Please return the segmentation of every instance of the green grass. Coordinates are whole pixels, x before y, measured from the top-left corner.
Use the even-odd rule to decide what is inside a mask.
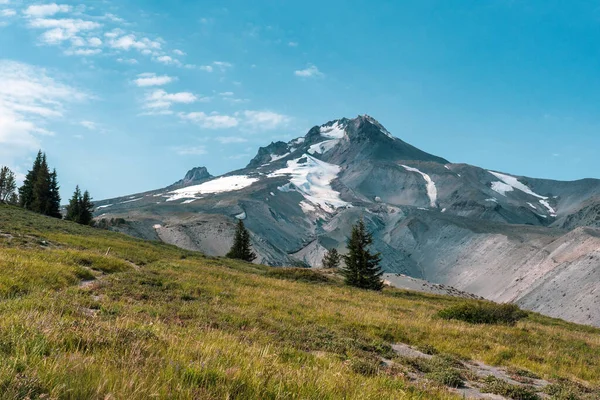
[[[211,258],[163,244],[144,241],[34,215],[12,207],[0,206],[0,399],[28,398],[91,399],[172,399],[448,399],[459,398],[434,383],[411,383],[397,369],[384,367],[380,358],[396,359],[390,344],[400,342],[465,359],[474,359],[527,371],[545,378],[565,382],[579,381],[592,388],[600,384],[600,331],[533,314],[514,325],[477,325],[436,317],[440,310],[464,302],[453,298],[388,289],[378,293],[353,289],[310,271],[294,269],[281,270],[224,259]],[[449,381],[456,373],[431,375],[431,381]],[[79,282],[96,278],[91,285],[80,286]]]

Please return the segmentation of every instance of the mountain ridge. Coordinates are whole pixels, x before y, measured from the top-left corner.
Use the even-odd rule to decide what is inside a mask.
[[[243,217],[251,234],[260,262],[272,265],[305,265],[318,268],[326,250],[333,248],[343,251],[350,227],[358,218],[364,218],[375,238],[374,248],[383,255],[382,267],[388,273],[400,273],[439,284],[447,284],[492,300],[523,302],[531,310],[545,309],[547,314],[599,326],[600,317],[580,313],[574,300],[566,303],[555,294],[576,290],[572,283],[586,286],[582,300],[586,307],[599,304],[600,280],[598,273],[600,241],[592,231],[599,218],[600,179],[563,182],[516,176],[464,164],[456,164],[416,148],[395,137],[371,116],[363,115],[353,119],[342,118],[311,128],[305,136],[286,142],[275,142],[260,148],[247,167],[175,190],[167,188],[142,196],[135,202],[101,202],[102,212],[97,218],[121,217],[130,221],[127,226],[114,229],[145,238],[157,239],[189,249],[200,250],[212,255],[224,255],[230,243],[235,219]],[[490,275],[497,275],[495,284],[485,283]],[[582,282],[581,271],[593,283]],[[577,241],[588,243],[584,247],[576,246]],[[554,250],[553,243],[563,243]],[[556,287],[544,285],[547,281]]]

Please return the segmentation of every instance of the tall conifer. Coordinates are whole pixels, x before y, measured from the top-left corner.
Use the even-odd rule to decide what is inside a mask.
[[[351,237],[347,242],[348,254],[344,256],[345,266],[342,271],[346,284],[360,288],[374,290],[380,290],[384,287],[381,278],[383,274],[379,266],[381,259],[380,254],[370,252],[369,248],[373,241],[372,235],[367,231],[363,220],[361,219],[357,224],[353,226]]]
[[[251,249],[251,244],[250,235],[247,229],[246,229],[242,220],[239,220],[237,225],[235,234],[234,238],[234,242],[230,250],[227,254],[226,257],[234,259],[238,259],[246,261],[251,262],[255,260],[257,256]]]

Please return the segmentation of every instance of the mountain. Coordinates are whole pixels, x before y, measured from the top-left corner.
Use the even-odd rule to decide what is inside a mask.
[[[304,265],[319,267],[325,250],[333,248],[343,251],[352,224],[362,217],[375,237],[374,249],[382,253],[384,271],[446,285],[496,301],[515,302],[529,309],[576,322],[600,326],[600,315],[594,311],[600,303],[600,181],[592,179],[564,182],[516,176],[449,161],[418,149],[394,136],[372,117],[366,115],[351,119],[338,119],[310,129],[306,135],[288,142],[276,142],[262,148],[246,168],[214,178],[206,176],[205,180],[159,190],[98,203],[97,219],[112,220],[111,229],[148,239],[153,239],[213,255],[224,255],[230,247],[236,218],[242,218],[251,233],[259,262],[271,265]]]

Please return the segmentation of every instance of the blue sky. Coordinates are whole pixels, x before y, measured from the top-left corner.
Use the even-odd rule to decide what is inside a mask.
[[[394,135],[422,149],[448,159],[515,174],[565,180],[600,176],[600,3],[596,1],[476,0],[362,1],[276,1],[148,0],[35,2],[22,0],[0,0],[0,164],[8,164],[21,175],[26,172],[38,148],[43,148],[58,171],[65,199],[79,183],[98,199],[162,187],[181,178],[192,167],[205,166],[215,175],[245,166],[259,146],[304,135],[310,127],[341,117],[368,113],[377,119]]]

